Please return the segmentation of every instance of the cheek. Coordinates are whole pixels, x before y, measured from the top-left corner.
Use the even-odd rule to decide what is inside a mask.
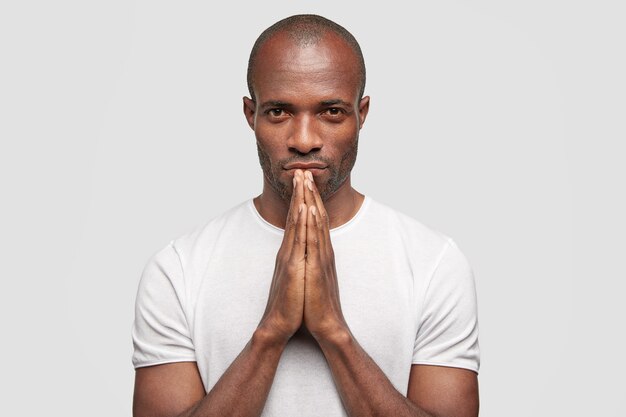
[[[358,129],[354,128],[354,126],[342,126],[342,127],[335,129],[331,132],[329,132],[328,137],[333,139],[325,142],[329,149],[328,149],[334,156],[339,158],[346,153],[350,152],[356,145],[358,138]]]
[[[280,158],[280,142],[273,133],[269,130],[257,128],[255,132],[255,136],[257,141],[257,146],[268,156],[274,161],[278,158]]]
[[[358,134],[358,118],[353,114],[339,123],[326,122],[328,123],[321,122],[319,125],[319,133],[329,138],[334,138],[336,143],[346,143],[352,141]]]
[[[358,136],[358,122],[356,117],[355,119],[346,120],[342,123],[330,123],[319,120],[315,120],[308,125],[310,129],[309,133],[321,139],[323,146],[322,155],[337,161],[347,152],[354,147]],[[298,129],[293,124],[287,123],[275,124],[261,121],[256,125],[255,134],[257,141],[264,151],[271,157],[272,161],[283,160],[293,157],[293,151],[287,145],[293,132],[292,129]]]
[[[282,123],[278,124],[269,122],[262,120],[255,125],[255,135],[258,141],[262,142],[267,147],[277,148],[281,143],[284,144],[289,135],[289,130],[290,128],[288,123]]]

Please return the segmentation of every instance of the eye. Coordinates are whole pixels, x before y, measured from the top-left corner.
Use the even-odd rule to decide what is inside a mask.
[[[273,108],[275,109],[270,109],[268,112],[269,115],[275,117],[279,117],[283,115],[284,115],[284,110],[279,108]]]
[[[269,122],[275,123],[279,123],[284,121],[289,118],[289,112],[285,109],[280,107],[271,108],[267,109],[264,113],[268,119]]]
[[[340,122],[344,120],[346,115],[346,111],[342,108],[336,107],[330,107],[326,109],[322,112],[322,116],[328,121],[333,122]]]

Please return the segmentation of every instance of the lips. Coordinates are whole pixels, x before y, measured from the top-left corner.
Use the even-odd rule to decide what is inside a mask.
[[[300,163],[291,163],[284,166],[285,171],[286,170],[297,169],[305,170],[314,169],[323,169],[327,166],[321,163],[312,162],[308,163],[302,163],[298,162]]]

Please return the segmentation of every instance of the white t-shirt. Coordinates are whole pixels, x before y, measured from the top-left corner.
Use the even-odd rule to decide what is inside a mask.
[[[363,348],[383,371],[398,391],[406,395],[411,364],[427,364],[464,368],[479,372],[479,357],[477,311],[474,277],[466,258],[450,238],[366,196],[358,213],[348,222],[330,231],[334,251],[342,310],[352,334]],[[196,361],[205,389],[209,391],[249,341],[265,310],[277,254],[284,232],[262,219],[251,198],[195,230],[173,241],[150,258],[142,274],[136,301],[136,315],[132,333],[134,348],[132,361],[135,368],[178,361]],[[318,345],[308,333],[298,332],[289,342],[281,357],[262,416],[346,416],[328,365]]]

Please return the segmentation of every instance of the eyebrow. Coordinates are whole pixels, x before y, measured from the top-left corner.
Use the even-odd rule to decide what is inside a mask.
[[[286,107],[290,107],[294,106],[290,103],[281,101],[270,100],[263,103],[261,105],[262,108],[273,107],[285,108]]]
[[[278,100],[269,100],[262,103],[260,108],[289,108],[295,106],[291,103]],[[341,99],[327,99],[329,100],[324,100],[320,102],[320,106],[328,106],[340,104],[349,107],[353,106],[351,104]]]
[[[329,100],[324,100],[320,102],[321,105],[326,106],[340,104],[347,106],[351,106],[351,104],[344,101],[340,99],[331,99]]]

